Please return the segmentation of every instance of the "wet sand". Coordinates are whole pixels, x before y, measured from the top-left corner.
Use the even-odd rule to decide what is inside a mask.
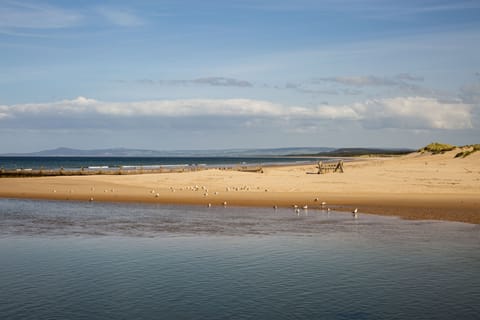
[[[0,197],[92,201],[137,202],[223,206],[225,201],[227,206],[271,206],[286,207],[307,205],[311,209],[322,207],[321,202],[327,202],[322,208],[348,211],[358,207],[359,212],[398,216],[409,219],[430,219],[456,221],[480,224],[480,152],[475,153],[465,158],[454,158],[459,149],[439,155],[422,154],[418,153],[394,158],[368,159],[345,163],[345,172],[318,175],[315,165],[272,167],[265,168],[263,173],[242,172],[212,169],[194,172],[112,176],[101,175],[93,176],[49,177],[31,178],[0,178]]]

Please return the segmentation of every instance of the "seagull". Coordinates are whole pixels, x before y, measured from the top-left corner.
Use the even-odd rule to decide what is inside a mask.
[[[211,203],[208,203],[208,207],[210,208],[212,206]]]
[[[224,208],[225,207],[227,206],[227,202],[225,200],[223,203]]]
[[[322,207],[326,205],[327,203],[324,201],[321,203]]]
[[[356,218],[358,217],[358,208],[355,208],[352,212],[353,217]]]
[[[306,206],[305,204],[302,208],[302,209],[307,210],[308,208],[307,204]]]

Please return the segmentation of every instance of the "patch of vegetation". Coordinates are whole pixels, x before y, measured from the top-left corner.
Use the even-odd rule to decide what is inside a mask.
[[[450,151],[456,148],[456,146],[448,144],[439,143],[437,142],[433,142],[418,151],[423,152],[430,152],[433,154],[440,154],[445,152]]]
[[[475,152],[480,150],[480,144],[476,144],[472,145],[464,146],[467,148],[473,148],[471,149],[460,152],[455,155],[455,158],[464,158],[474,153]]]

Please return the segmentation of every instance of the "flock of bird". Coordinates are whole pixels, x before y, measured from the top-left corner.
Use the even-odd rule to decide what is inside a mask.
[[[184,188],[182,187],[177,190],[181,191],[185,190],[190,191],[202,191],[205,198],[209,195],[209,191],[207,187],[195,185],[196,186],[188,186]],[[246,186],[239,187],[226,187],[225,190],[226,192],[233,191],[250,191],[252,187]],[[301,207],[295,204],[291,206],[298,215],[300,214],[300,209],[303,209],[304,211],[308,210],[308,205],[306,204]],[[331,211],[331,207],[327,207],[327,203],[323,200],[320,204],[321,210]],[[358,208],[356,208],[351,212],[353,218],[358,219]],[[150,192],[154,197],[159,198],[161,194],[152,189]],[[106,189],[105,188],[104,193],[111,192],[113,193],[115,191],[112,187],[110,190]],[[177,189],[172,186],[168,189],[172,192],[175,192]],[[227,200],[222,202],[223,207],[227,207]],[[89,198],[90,203],[95,200],[93,196]],[[273,209],[277,211],[278,206],[274,204]],[[94,194],[95,190],[95,187],[91,187],[91,190]],[[313,202],[319,202],[319,198],[315,198]],[[208,203],[206,207],[212,207],[212,203]],[[217,195],[220,193],[216,191],[212,194]],[[58,192],[54,187],[53,192],[54,193]],[[73,193],[72,188],[67,192]],[[268,189],[265,188],[264,191],[268,193]],[[262,188],[258,187],[255,189],[259,190]]]

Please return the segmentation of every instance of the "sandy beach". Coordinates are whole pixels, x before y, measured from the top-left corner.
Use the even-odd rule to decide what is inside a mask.
[[[302,207],[306,205],[311,209],[321,209],[321,202],[326,202],[324,209],[347,211],[358,208],[358,212],[398,216],[409,219],[436,219],[480,224],[480,151],[465,158],[455,158],[458,149],[442,154],[416,153],[394,158],[367,158],[345,163],[345,173],[316,174],[317,170],[315,165],[272,167],[264,168],[263,173],[243,172],[213,169],[191,172],[132,175],[109,175],[25,178],[0,178],[0,198],[20,198],[95,201],[134,202],[174,204],[195,204],[221,206],[254,206]]]

